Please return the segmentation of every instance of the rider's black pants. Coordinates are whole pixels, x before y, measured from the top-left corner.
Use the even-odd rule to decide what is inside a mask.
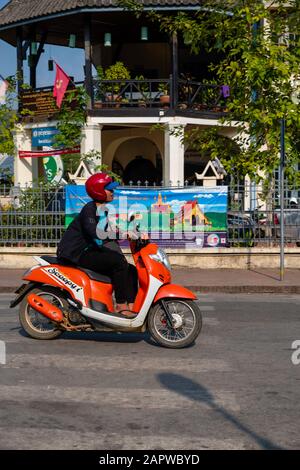
[[[116,301],[118,303],[133,303],[137,294],[138,286],[138,279],[136,267],[133,265],[128,263],[124,255],[116,251],[103,247],[99,247],[99,248],[86,251],[81,256],[78,265],[91,270],[108,276],[112,279],[112,283],[114,288]]]

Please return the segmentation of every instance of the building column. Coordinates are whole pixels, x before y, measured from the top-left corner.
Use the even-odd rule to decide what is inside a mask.
[[[32,151],[31,138],[31,129],[25,129],[20,125],[15,131],[14,135],[14,139],[15,143],[16,153],[14,161],[14,186],[20,185],[22,188],[26,185],[31,185],[35,180],[37,183],[38,175],[38,158],[19,158],[18,151]]]
[[[184,186],[184,154],[185,152],[183,140],[184,134],[184,126],[180,125],[168,125],[165,131],[163,173],[163,180],[165,185],[180,186]]]
[[[179,76],[178,63],[178,37],[176,32],[175,31],[172,35],[171,45],[172,51],[172,73],[171,94],[171,107],[176,110],[178,103],[178,97],[179,79],[178,74]]]
[[[83,137],[81,143],[81,154],[85,154],[92,151],[96,151],[100,153],[100,157],[93,160],[93,164],[96,166],[101,165],[102,161],[102,130],[103,126],[99,124],[92,124],[88,122],[83,129]]]
[[[21,94],[23,90],[24,79],[23,60],[23,33],[22,26],[17,28],[17,90],[19,98],[19,109],[21,108],[20,104],[20,100]]]

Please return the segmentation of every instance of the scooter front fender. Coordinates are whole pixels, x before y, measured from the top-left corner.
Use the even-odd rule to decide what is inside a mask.
[[[155,303],[162,299],[169,298],[176,298],[187,299],[196,300],[197,296],[192,292],[186,288],[185,287],[174,284],[166,284],[161,287],[158,291],[154,299],[153,303]]]

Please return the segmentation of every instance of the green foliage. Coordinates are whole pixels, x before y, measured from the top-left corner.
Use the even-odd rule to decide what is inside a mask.
[[[16,82],[15,77],[8,77],[6,80],[8,81],[9,85],[8,89],[6,93],[5,102],[2,104],[0,104],[0,154],[14,155],[15,147],[13,137],[13,132],[18,119],[16,108],[16,95],[15,88]]]
[[[57,184],[45,182],[43,178],[35,182],[35,186],[22,189],[19,200],[19,204],[18,211],[23,212],[45,211],[48,205],[53,198],[53,195],[58,188]]]
[[[120,176],[115,173],[109,169],[108,165],[104,164],[100,164],[102,165],[99,165],[94,168],[95,172],[102,172],[106,173],[113,178],[115,179],[113,180],[120,182],[120,184],[122,180],[121,180]]]
[[[1,244],[8,246],[13,245],[39,245],[44,242],[45,245],[56,246],[57,241],[60,239],[64,225],[65,213],[55,201],[57,191],[61,190],[58,186],[52,183],[46,183],[43,179],[32,187],[22,189],[17,202],[15,201],[10,205],[1,208],[0,215],[0,220],[1,240],[8,240]]]
[[[138,88],[142,96],[142,99],[146,100],[149,99],[150,93],[149,85],[146,81],[145,83],[145,77],[142,75],[138,75],[140,76],[136,76],[135,79],[136,80],[140,81],[142,83],[138,83]]]
[[[103,71],[99,70],[100,73],[102,73],[103,78],[101,79],[106,80],[130,80],[131,76],[129,71],[122,61],[118,61],[114,64],[113,64]],[[109,92],[114,93],[116,94],[120,92],[121,87],[125,85],[125,83],[120,82],[122,83],[114,83],[109,85],[107,84],[105,89]]]
[[[82,130],[86,120],[87,96],[84,87],[78,87],[70,93],[66,94],[61,108],[58,114],[58,121],[57,128],[59,132],[55,137],[54,147],[59,148],[65,147],[68,148],[79,146],[82,138]]]
[[[84,154],[81,154],[80,159],[80,160],[85,162],[95,173],[98,172],[104,172],[108,174],[109,176],[113,177],[115,181],[117,181],[121,182],[121,178],[115,173],[109,169],[108,165],[105,164],[95,165],[95,162],[100,161],[102,156],[100,152],[96,150],[92,150]]]
[[[170,34],[177,32],[189,46],[192,53],[198,53],[204,49],[213,56],[216,51],[221,58],[219,63],[210,65],[209,70],[216,82],[230,85],[230,97],[226,101],[228,115],[221,120],[223,124],[234,125],[239,132],[240,152],[233,154],[229,144],[224,147],[222,139],[216,140],[217,128],[208,131],[194,130],[191,135],[192,145],[199,145],[198,150],[204,148],[220,158],[225,167],[235,168],[241,174],[249,174],[251,178],[259,178],[259,173],[270,174],[279,165],[280,139],[280,119],[286,118],[286,134],[285,138],[287,175],[294,179],[294,167],[299,161],[299,138],[300,121],[299,102],[300,94],[299,81],[300,53],[299,18],[300,4],[299,0],[264,2],[260,0],[206,0],[198,10],[190,13],[180,12],[171,16],[153,11],[149,13],[144,12],[149,18],[159,24],[162,31]],[[143,10],[140,4],[133,6],[134,1],[121,1],[122,6],[134,12],[140,16]]]
[[[98,79],[101,80],[105,80],[105,76],[103,67],[102,66],[98,66],[96,67]]]
[[[169,83],[165,82],[160,82],[162,83],[159,83],[158,87],[158,91],[162,93],[164,95],[169,95]]]
[[[105,80],[104,70],[102,66],[98,66],[96,67],[98,80],[97,86],[95,90],[95,100],[98,101],[105,101],[106,86],[101,82],[104,80]]]
[[[87,95],[85,89],[82,87],[78,87],[70,93],[66,94],[61,108],[58,115],[58,119],[57,128],[59,133],[55,135],[53,147],[57,148],[72,148],[80,145],[82,139],[83,127],[86,121]],[[80,160],[80,154],[67,154],[62,156],[62,159],[64,163],[64,177],[69,172],[73,173],[78,167]]]
[[[62,157],[64,168],[64,172],[63,176],[66,180],[69,171],[72,175],[76,171],[79,165],[81,159],[81,155],[79,153],[77,154],[70,154],[62,155]]]
[[[99,160],[100,162],[101,158],[101,152],[100,152],[96,150],[90,150],[90,151],[84,154],[81,154],[80,160],[84,162],[89,165],[93,165],[95,161]]]

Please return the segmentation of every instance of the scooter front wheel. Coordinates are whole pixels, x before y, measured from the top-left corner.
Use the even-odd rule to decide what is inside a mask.
[[[150,310],[148,318],[148,328],[151,335],[156,342],[165,347],[172,348],[183,348],[192,344],[198,336],[202,327],[202,316],[198,305],[193,301],[181,299],[164,299],[164,304],[172,318],[172,327],[168,320],[165,310],[160,302],[157,304]]]

